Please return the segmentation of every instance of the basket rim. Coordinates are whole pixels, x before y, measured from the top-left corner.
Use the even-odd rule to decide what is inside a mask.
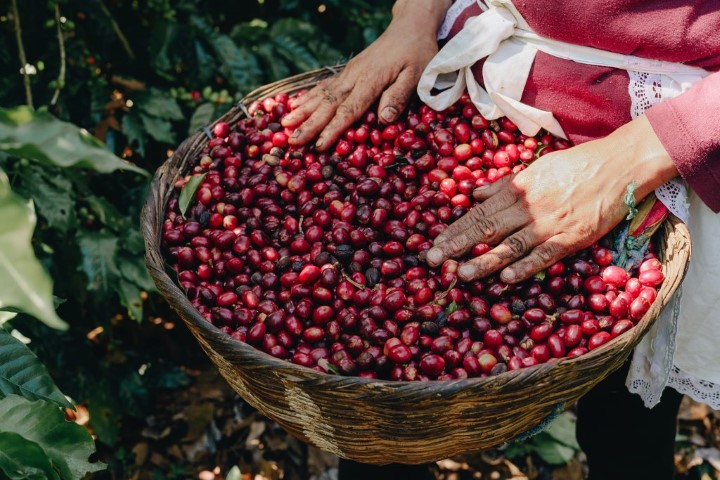
[[[536,376],[571,365],[585,364],[599,360],[610,350],[620,348],[624,350],[638,338],[645,335],[659,314],[650,319],[653,304],[661,300],[659,295],[652,304],[650,310],[630,331],[611,340],[601,346],[578,357],[565,357],[536,365],[502,373],[494,376],[447,380],[413,381],[376,379],[325,373],[293,363],[288,359],[279,359],[222,332],[212,324],[204,319],[192,305],[182,289],[167,273],[172,270],[165,261],[160,250],[160,235],[167,204],[158,207],[156,195],[159,187],[170,172],[168,166],[183,151],[182,147],[196,142],[204,137],[207,143],[208,137],[202,130],[186,139],[175,151],[155,172],[141,214],[141,226],[146,248],[145,261],[149,272],[163,297],[185,322],[192,322],[193,327],[199,329],[207,340],[221,344],[227,344],[239,353],[260,361],[269,367],[294,374],[298,382],[309,383],[318,381],[331,382],[341,385],[347,384],[380,386],[385,393],[389,390],[423,391],[430,385],[448,395],[471,386],[476,387],[485,383],[492,384],[497,388],[499,379],[506,379],[510,385],[517,376]],[[344,64],[331,68],[323,68],[278,81],[259,88],[249,93],[225,115],[211,123],[209,127],[239,113],[247,115],[247,106],[253,101],[279,91],[292,92],[313,86],[319,81],[342,70]],[[687,226],[678,218],[671,214],[667,220],[673,228],[687,234]],[[687,272],[689,261],[686,261],[678,285]],[[186,172],[176,172],[178,176],[188,174]],[[690,253],[690,245],[688,241],[688,258]],[[661,306],[661,312],[668,304]]]

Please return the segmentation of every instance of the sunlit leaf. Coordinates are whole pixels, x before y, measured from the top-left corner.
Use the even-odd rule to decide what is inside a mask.
[[[33,206],[12,192],[6,175],[0,169],[0,233],[0,310],[22,311],[30,314],[49,326],[60,329],[67,329],[67,324],[58,317],[53,306],[52,282],[49,276],[37,259],[31,245],[31,240],[36,222],[35,212]]]
[[[28,159],[60,167],[82,167],[106,173],[118,170],[128,170],[148,175],[146,171],[119,158],[105,148],[104,144],[85,131],[72,124],[58,120],[48,112],[37,112],[24,105],[10,109],[0,108],[0,150]]]

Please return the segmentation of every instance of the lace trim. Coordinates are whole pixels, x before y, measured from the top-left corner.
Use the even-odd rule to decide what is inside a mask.
[[[680,285],[674,295],[653,326],[635,349],[626,382],[626,386],[630,392],[638,394],[642,399],[646,407],[651,408],[659,403],[664,389],[668,384],[668,379],[670,372],[674,368],[673,361],[676,345],[678,319],[682,297],[682,285]]]
[[[447,38],[454,24],[462,12],[471,5],[476,3],[478,0],[455,0],[447,12],[445,18],[438,31],[437,38],[439,40],[443,40]]]
[[[668,381],[668,385],[681,393],[689,396],[697,401],[708,405],[715,410],[720,410],[720,385],[693,376],[683,371],[676,366],[673,366]]]
[[[628,70],[629,80],[629,84],[628,89],[631,101],[631,116],[633,119],[639,117],[649,108],[663,100],[662,76],[657,74],[652,74],[644,72],[637,72]]]
[[[687,187],[684,181],[678,177],[655,189],[656,196],[670,211],[688,225],[690,215],[689,208]]]

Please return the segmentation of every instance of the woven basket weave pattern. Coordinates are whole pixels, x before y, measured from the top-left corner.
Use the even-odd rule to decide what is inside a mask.
[[[444,382],[392,382],[323,374],[270,356],[221,332],[198,313],[170,275],[161,253],[160,240],[166,205],[172,196],[175,181],[187,172],[209,139],[204,133],[198,133],[185,141],[156,173],[142,216],[142,226],[146,244],[146,263],[159,291],[185,322],[218,369],[238,394],[261,412],[276,421],[295,436],[339,456],[367,463],[423,463],[462,453],[474,452],[502,444],[538,424],[550,414],[557,405],[569,406],[610,373],[620,367],[667,303],[684,276],[690,254],[690,239],[684,224],[673,218],[665,223],[659,248],[666,278],[653,305],[636,327],[605,345],[582,356],[509,372],[495,377]],[[284,92],[291,93],[314,85],[335,71],[324,69],[277,82],[251,93],[242,103]],[[219,120],[233,123],[247,114],[245,107],[237,106]]]

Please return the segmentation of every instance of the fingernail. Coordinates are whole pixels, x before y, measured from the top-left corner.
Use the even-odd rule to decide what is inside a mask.
[[[501,280],[507,283],[511,283],[515,281],[516,277],[516,272],[513,270],[506,270],[501,273]]]
[[[292,133],[293,134],[289,137],[294,139],[300,137],[302,130],[301,129],[297,129]]]
[[[477,270],[476,267],[470,264],[463,264],[458,269],[458,275],[462,280],[467,281],[472,280],[475,276]]]
[[[432,264],[437,265],[441,263],[443,259],[443,251],[436,247],[432,247],[427,253],[427,260]]]
[[[381,111],[380,115],[381,119],[386,122],[393,122],[397,114],[397,110],[393,107],[386,107]]]
[[[478,187],[473,190],[473,195],[474,197],[480,195],[481,195],[488,189],[489,185],[483,185],[485,186]]]

